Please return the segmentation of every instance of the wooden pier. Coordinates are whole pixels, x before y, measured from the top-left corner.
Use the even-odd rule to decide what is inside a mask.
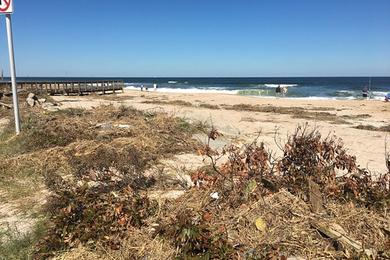
[[[124,86],[124,82],[116,80],[98,80],[96,81],[43,81],[17,82],[19,92],[31,92],[37,94],[60,95],[81,95],[93,93],[106,94],[110,94],[115,93],[118,91],[123,92]],[[7,93],[11,93],[11,82],[0,82],[0,92]]]

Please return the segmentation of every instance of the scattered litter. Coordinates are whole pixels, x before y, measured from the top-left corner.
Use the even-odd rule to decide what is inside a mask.
[[[255,225],[256,227],[259,231],[264,232],[266,228],[266,224],[264,220],[261,218],[257,218],[255,221]]]
[[[216,200],[217,200],[221,197],[219,197],[219,193],[218,192],[214,192],[210,194],[210,197]]]

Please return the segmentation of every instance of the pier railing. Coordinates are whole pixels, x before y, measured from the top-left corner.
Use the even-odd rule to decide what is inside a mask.
[[[18,91],[31,92],[37,94],[62,95],[80,95],[92,93],[99,93],[104,94],[115,93],[118,91],[123,91],[124,87],[124,81],[113,80],[99,80],[97,81],[42,81],[20,82],[17,83],[18,87]],[[0,92],[6,92],[11,90],[11,82],[0,82]]]

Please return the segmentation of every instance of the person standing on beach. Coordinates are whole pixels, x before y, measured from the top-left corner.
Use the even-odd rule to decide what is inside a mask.
[[[158,86],[155,82],[153,86],[155,92],[156,91],[157,91]]]

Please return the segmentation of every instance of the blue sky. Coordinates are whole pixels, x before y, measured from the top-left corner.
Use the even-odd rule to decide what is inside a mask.
[[[179,0],[118,0],[112,1],[104,0],[14,0],[13,25],[18,76],[110,76],[114,77],[137,76],[301,76],[390,76],[390,0]],[[0,22],[0,64],[8,74],[8,61],[4,17]]]

